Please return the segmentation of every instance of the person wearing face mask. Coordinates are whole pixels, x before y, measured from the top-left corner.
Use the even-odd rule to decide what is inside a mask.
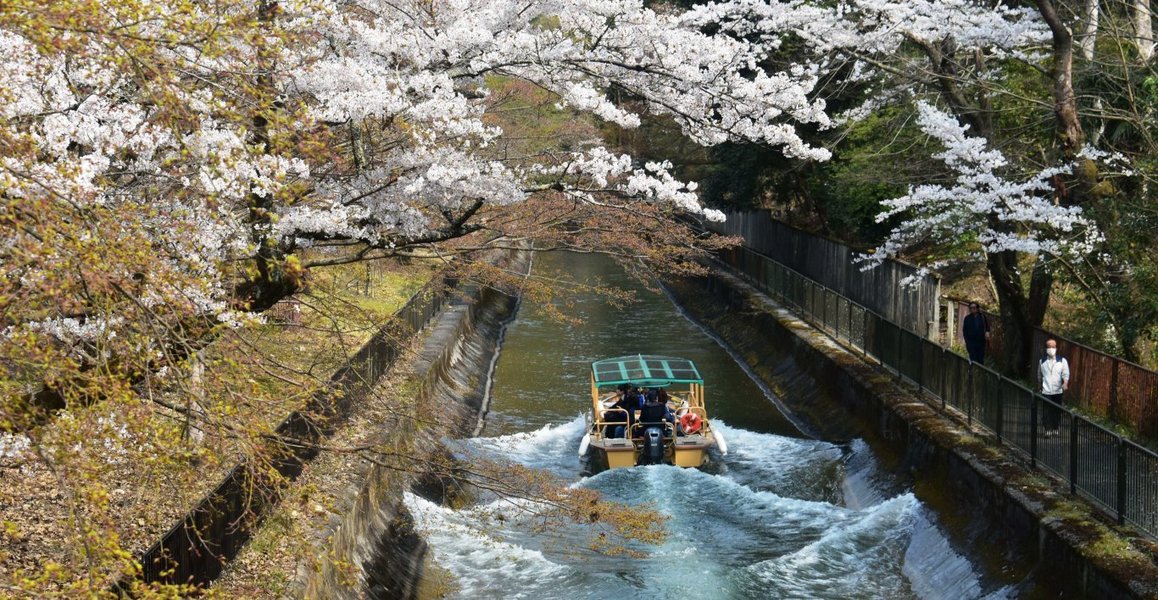
[[[1041,358],[1039,365],[1039,379],[1041,383],[1041,394],[1059,406],[1064,406],[1063,395],[1068,389],[1070,374],[1068,362],[1064,357],[1057,356],[1057,341],[1049,338],[1046,342],[1045,356]],[[1043,416],[1043,423],[1044,433],[1047,438],[1059,434],[1060,411],[1047,409]]]

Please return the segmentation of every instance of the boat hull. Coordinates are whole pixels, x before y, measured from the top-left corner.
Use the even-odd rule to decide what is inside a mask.
[[[706,454],[707,450],[712,444],[710,439],[698,436],[683,438],[677,438],[673,445],[673,462],[676,466],[693,468],[702,466],[706,459]]]
[[[693,361],[677,357],[635,354],[599,360],[592,363],[590,385],[592,411],[587,420],[588,430],[580,442],[579,454],[587,473],[613,468],[622,468],[645,464],[665,464],[688,468],[702,467],[708,460],[708,450],[716,446],[722,455],[728,453],[722,436],[717,437],[705,406],[703,379]]]
[[[639,442],[621,439],[592,439],[586,448],[586,452],[580,455],[591,473],[609,469],[639,466],[642,453]],[[669,440],[665,445],[663,463],[686,468],[697,468],[703,466],[707,460],[708,450],[713,444],[711,437],[697,436],[680,436],[673,442]]]

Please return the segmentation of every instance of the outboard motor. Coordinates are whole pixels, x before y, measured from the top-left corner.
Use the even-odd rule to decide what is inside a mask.
[[[662,428],[658,426],[651,426],[644,429],[643,442],[643,446],[641,458],[641,464],[659,464],[663,462],[664,451],[663,442]]]

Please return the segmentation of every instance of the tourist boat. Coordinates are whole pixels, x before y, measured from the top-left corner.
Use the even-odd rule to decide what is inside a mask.
[[[701,467],[708,459],[708,450],[714,446],[723,454],[727,453],[726,444],[720,431],[712,426],[704,402],[703,380],[694,363],[689,359],[661,356],[635,355],[599,360],[591,364],[591,390],[592,412],[587,419],[588,428],[580,444],[579,456],[585,463],[587,472],[646,464],[666,464],[684,467]],[[656,403],[646,409],[649,416],[654,416],[665,397],[669,417],[646,422],[641,419],[645,411],[632,406],[630,417],[620,402],[626,386],[630,395],[638,389],[644,394],[658,397]]]

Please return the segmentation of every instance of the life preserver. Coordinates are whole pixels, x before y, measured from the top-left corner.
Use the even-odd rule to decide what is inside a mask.
[[[696,433],[700,430],[702,422],[700,415],[694,412],[688,412],[680,417],[680,425],[684,433],[688,434],[692,434]]]

